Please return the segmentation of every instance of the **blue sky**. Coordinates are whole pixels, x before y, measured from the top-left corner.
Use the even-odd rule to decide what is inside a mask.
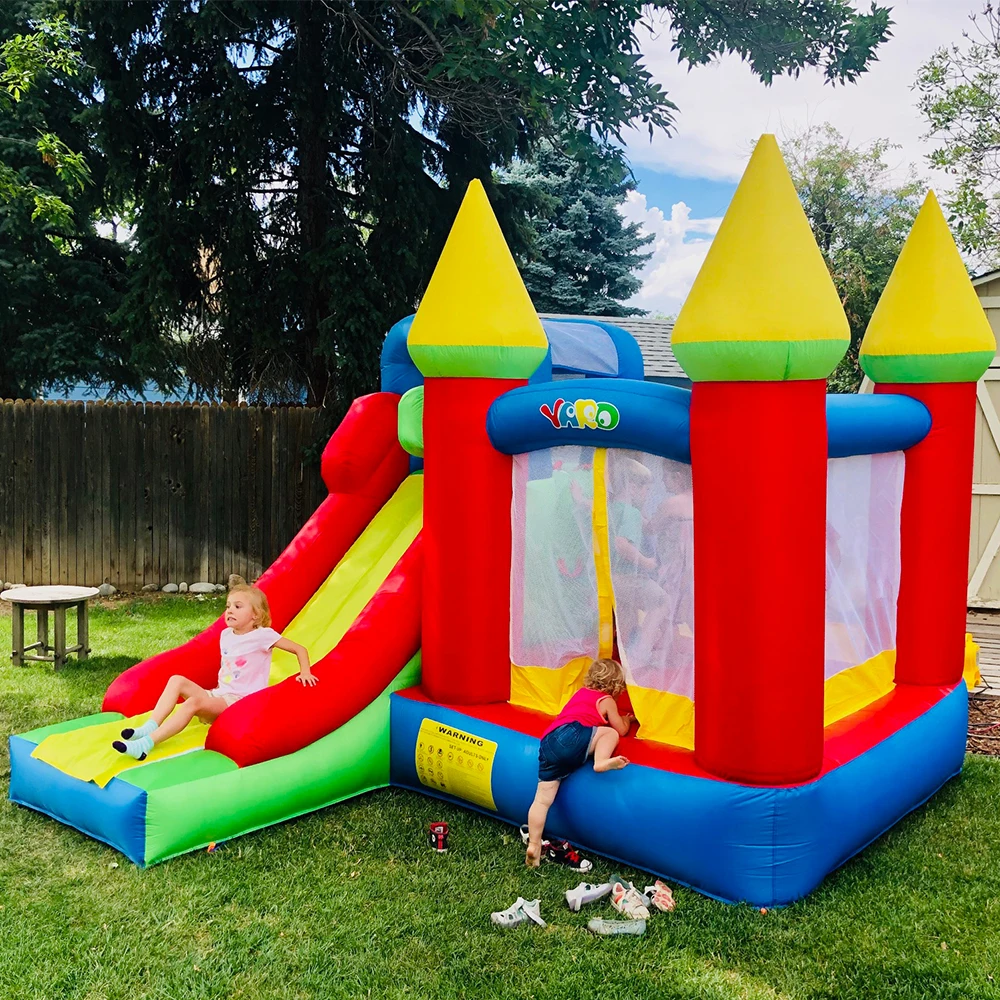
[[[892,5],[893,37],[880,48],[878,61],[853,85],[831,87],[817,70],[804,70],[798,78],[780,78],[767,88],[734,56],[726,56],[709,65],[690,70],[677,64],[668,22],[662,20],[639,34],[645,63],[679,109],[673,134],[633,132],[625,145],[638,185],[623,207],[623,215],[654,236],[654,257],[641,272],[643,287],[631,303],[660,315],[676,315],[702,262],[756,139],[764,132],[774,132],[779,140],[828,121],[857,146],[883,137],[900,146],[887,157],[890,166],[902,175],[911,163],[941,194],[949,180],[929,170],[925,157],[934,144],[924,138],[925,126],[917,109],[912,85],[920,66],[942,45],[962,43],[962,33],[973,28],[969,15],[982,9],[983,0],[895,0]],[[866,0],[853,5],[866,10],[871,4]]]

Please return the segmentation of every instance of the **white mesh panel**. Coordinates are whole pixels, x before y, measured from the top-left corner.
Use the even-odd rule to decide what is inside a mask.
[[[511,613],[511,659],[516,665],[558,668],[579,656],[598,657],[599,627],[596,578],[592,540],[593,476],[593,448],[566,446],[514,456],[513,468]]]
[[[641,452],[609,449],[607,462],[608,516],[612,574],[619,651],[629,683],[693,698],[694,621],[693,608],[693,537],[691,471],[688,465]]]
[[[825,678],[862,663],[882,651],[895,649],[896,606],[900,579],[900,518],[904,470],[903,452],[830,459],[828,467],[827,511],[826,633]]]

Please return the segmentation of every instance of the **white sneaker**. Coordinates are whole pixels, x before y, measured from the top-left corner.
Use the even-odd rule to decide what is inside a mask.
[[[612,904],[617,911],[630,920],[644,920],[649,918],[650,914],[645,897],[630,883],[615,882],[611,889]]]
[[[506,910],[491,913],[491,922],[498,926],[508,928],[517,926],[530,920],[539,926],[543,927],[547,926],[540,914],[540,899],[526,901],[522,897],[518,897],[514,904]]]
[[[588,904],[602,898],[611,892],[611,882],[598,885],[582,882],[574,888],[565,891],[566,902],[572,912],[579,912],[582,905]]]

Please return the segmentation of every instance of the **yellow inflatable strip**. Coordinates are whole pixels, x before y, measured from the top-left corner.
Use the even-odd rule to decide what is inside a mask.
[[[210,727],[196,719],[180,733],[156,746],[142,762],[113,749],[112,742],[120,738],[120,730],[126,727],[137,728],[148,719],[149,713],[145,712],[135,716],[50,735],[37,745],[31,755],[82,781],[92,781],[103,789],[113,777],[135,766],[202,749]]]
[[[312,663],[316,663],[335,647],[420,531],[422,523],[423,475],[417,474],[408,477],[374,518],[332,572],[282,634],[287,638],[306,646]],[[273,654],[270,683],[274,684],[298,672],[298,661],[292,654],[276,649]]]
[[[593,463],[593,479],[594,485],[592,511],[593,545],[598,597],[599,631],[599,658],[612,657],[614,638],[614,601],[610,557],[610,538],[608,524],[608,506],[606,480],[607,448],[595,448]]]
[[[888,650],[878,654],[861,664],[842,671],[826,681],[824,697],[824,726],[828,726],[876,701],[894,689],[895,650]],[[636,737],[694,750],[694,702],[686,697],[668,692],[630,685],[628,691],[634,713],[641,724]],[[512,704],[556,715],[572,694],[581,686],[590,660],[577,658],[558,670],[534,666],[512,666]],[[976,670],[974,650],[970,652],[971,636],[967,640],[966,665],[966,683],[971,685],[972,670]]]

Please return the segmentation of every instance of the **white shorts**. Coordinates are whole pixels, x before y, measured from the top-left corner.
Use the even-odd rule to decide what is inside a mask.
[[[238,701],[241,697],[240,695],[236,695],[229,693],[223,693],[220,688],[216,688],[209,691],[208,694],[213,697],[222,698],[226,703],[229,708]]]

